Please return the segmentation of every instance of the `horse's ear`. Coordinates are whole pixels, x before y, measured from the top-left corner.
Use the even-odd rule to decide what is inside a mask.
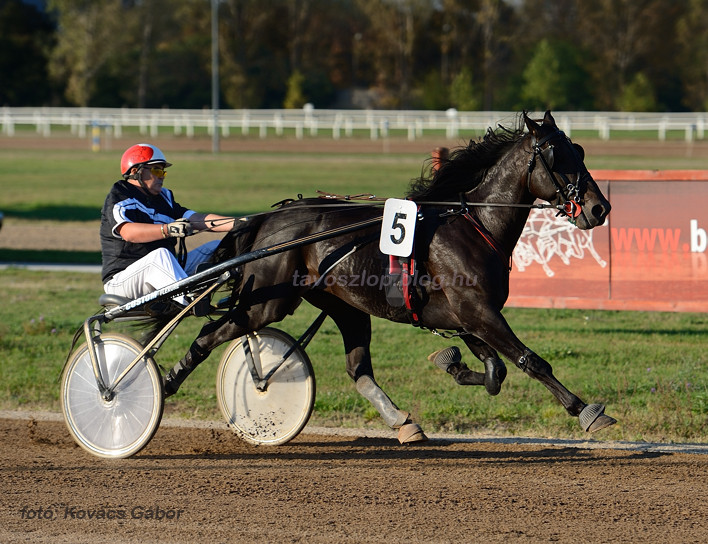
[[[528,116],[526,112],[524,112],[524,121],[530,133],[536,137],[540,136],[539,135],[540,129],[540,125]]]
[[[543,121],[544,124],[550,124],[548,125],[556,126],[556,124],[555,120],[551,114],[551,110],[547,110],[545,113]]]

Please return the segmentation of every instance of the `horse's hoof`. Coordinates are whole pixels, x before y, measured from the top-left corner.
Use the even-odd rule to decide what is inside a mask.
[[[505,364],[501,359],[490,357],[484,361],[485,369],[485,379],[484,384],[488,394],[494,396],[500,392],[502,384],[506,377],[507,371]]]
[[[413,423],[409,423],[400,427],[398,433],[398,439],[401,444],[404,444],[427,441],[428,439],[419,424]]]
[[[454,346],[439,350],[429,355],[428,360],[432,362],[441,369],[446,372],[452,364],[461,362],[461,353],[458,347]]]
[[[587,431],[592,433],[600,430],[615,424],[617,421],[613,418],[602,413],[591,425]]]
[[[604,414],[605,406],[601,404],[589,404],[591,405],[586,405],[579,415],[579,421],[582,428],[587,432],[595,432],[612,425],[616,423],[615,419]]]

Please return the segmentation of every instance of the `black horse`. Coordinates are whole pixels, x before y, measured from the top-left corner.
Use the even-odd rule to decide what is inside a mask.
[[[227,315],[205,325],[184,358],[168,373],[165,389],[167,395],[174,393],[187,375],[219,345],[278,321],[295,311],[303,298],[332,317],[342,335],[346,354],[346,369],[360,393],[373,403],[389,426],[399,430],[399,441],[425,440],[421,428],[412,422],[408,413],[398,409],[375,382],[370,355],[371,315],[402,323],[411,322],[428,329],[454,331],[484,364],[484,373],[467,369],[456,346],[435,352],[429,358],[464,385],[484,385],[492,396],[499,392],[507,370],[498,352],[532,377],[542,382],[586,431],[595,431],[615,423],[600,404],[587,404],[563,386],[553,375],[551,365],[524,345],[511,330],[501,313],[509,293],[510,257],[536,199],[551,203],[547,206],[561,210],[581,230],[602,225],[611,208],[585,166],[583,148],[573,143],[559,130],[549,111],[539,123],[522,114],[516,128],[489,130],[484,138],[453,151],[439,166],[412,183],[407,197],[419,205],[414,252],[416,277],[436,278],[436,282],[420,282],[411,286],[407,304],[393,304],[381,282],[351,281],[362,276],[390,278],[390,258],[379,250],[380,225],[244,264]],[[342,201],[302,200],[285,203],[276,213],[254,216],[242,227],[226,235],[216,254],[220,262],[242,253],[381,215],[381,207]]]

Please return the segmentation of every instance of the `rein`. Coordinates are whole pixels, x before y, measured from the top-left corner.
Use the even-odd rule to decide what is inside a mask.
[[[554,209],[560,212],[564,210],[564,205],[560,204],[556,205],[554,204],[534,203],[530,204],[514,203],[480,202],[470,202],[463,199],[457,202],[451,201],[421,201],[416,203],[422,206],[450,206],[459,205],[464,208],[471,207],[494,207],[517,208],[540,209]],[[376,204],[387,201],[388,197],[379,197],[370,193],[365,193],[354,195],[340,195],[332,193],[328,193],[317,190],[323,200],[331,200],[360,201],[376,203]],[[313,206],[325,206],[323,205],[310,205]]]

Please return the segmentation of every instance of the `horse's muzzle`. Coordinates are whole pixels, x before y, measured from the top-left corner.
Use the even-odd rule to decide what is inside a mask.
[[[590,229],[604,224],[605,220],[611,209],[610,203],[605,198],[601,198],[595,203],[588,206],[584,206],[582,216],[585,220],[586,225],[583,225],[578,222],[579,229]]]

